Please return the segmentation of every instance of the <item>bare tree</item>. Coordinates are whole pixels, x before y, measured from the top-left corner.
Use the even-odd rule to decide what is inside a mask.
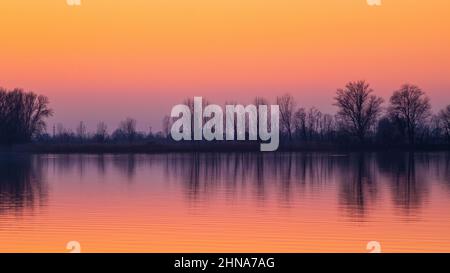
[[[315,135],[319,133],[319,131],[320,121],[322,117],[322,113],[317,109],[314,107],[313,107],[308,111],[307,118],[307,128],[309,139],[312,140],[314,136]]]
[[[319,134],[321,138],[322,139],[326,137],[329,138],[331,135],[333,131],[333,116],[329,114],[323,114],[319,122]]]
[[[383,98],[372,95],[374,89],[371,89],[369,84],[364,81],[358,81],[356,82],[349,82],[344,89],[338,89],[335,98],[335,104],[339,109],[337,116],[348,130],[358,138],[361,143],[363,143],[367,135],[375,124],[382,110],[381,106],[383,102]]]
[[[77,135],[80,140],[81,140],[85,139],[87,130],[86,127],[86,126],[83,121],[80,121],[80,122],[77,127],[76,130]]]
[[[300,137],[304,140],[307,141],[307,134],[306,115],[307,117],[306,112],[304,108],[300,108],[295,112],[294,117],[294,124],[296,135]]]
[[[168,137],[170,133],[171,128],[173,123],[173,118],[169,117],[171,116],[165,115],[162,122],[162,131],[165,137]]]
[[[265,105],[269,105],[268,99],[267,101],[265,98],[261,97],[255,97],[254,102],[253,100],[254,105],[258,107],[258,106]]]
[[[55,133],[59,136],[63,135],[66,131],[62,123],[58,123],[56,127],[56,132],[58,133]]]
[[[130,142],[132,142],[136,136],[137,135],[136,128],[136,120],[131,118],[128,118],[126,119],[120,123],[119,128],[119,129],[127,140]]]
[[[107,139],[108,135],[108,131],[107,126],[105,122],[99,122],[97,125],[96,135],[95,136],[96,140],[100,142],[104,142]]]
[[[56,127],[56,139],[61,142],[67,142],[71,141],[75,138],[75,134],[72,131],[72,130],[65,128],[62,123],[58,123]]]
[[[393,117],[397,118],[405,124],[409,143],[414,144],[417,129],[419,125],[423,125],[431,113],[430,111],[431,107],[429,99],[421,89],[414,85],[404,84],[400,89],[394,92],[390,99],[389,114]]]
[[[284,131],[288,136],[290,141],[291,139],[292,141],[292,134],[294,127],[294,122],[295,102],[293,96],[289,94],[286,94],[280,97],[277,97],[277,104],[279,105],[280,113],[280,126],[283,132]]]
[[[14,143],[30,141],[33,137],[38,135],[45,131],[46,127],[45,119],[53,115],[53,111],[48,107],[49,101],[47,97],[38,95],[32,92],[25,92],[21,89],[15,89],[11,91],[7,91],[6,89],[0,88],[0,142],[9,144]]]
[[[447,107],[439,112],[438,117],[439,122],[442,127],[443,131],[447,138],[447,140],[450,144],[450,105],[447,106]]]

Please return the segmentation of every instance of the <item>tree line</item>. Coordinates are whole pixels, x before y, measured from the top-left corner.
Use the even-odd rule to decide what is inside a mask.
[[[284,143],[292,144],[309,143],[319,143],[352,145],[356,143],[360,145],[378,144],[387,145],[450,144],[450,105],[436,113],[432,114],[430,100],[424,91],[416,85],[408,84],[403,84],[399,89],[394,91],[387,102],[381,97],[376,95],[374,91],[366,81],[356,81],[347,83],[344,88],[337,88],[333,105],[337,107],[337,112],[333,114],[323,113],[314,106],[308,109],[299,106],[291,94],[285,94],[276,98],[275,104],[279,105],[281,138]],[[163,135],[168,135],[173,120],[167,116],[163,119]],[[269,105],[269,101],[261,97],[256,97],[253,101],[254,106]],[[193,114],[193,99],[185,99],[184,104],[189,106]],[[236,102],[227,102],[226,104],[236,105]]]
[[[366,81],[348,82],[345,87],[337,89],[334,99],[334,104],[338,111],[334,114],[323,113],[315,107],[307,109],[299,106],[291,94],[285,94],[276,98],[275,104],[279,104],[280,112],[280,127],[281,139],[283,143],[291,143],[364,144],[410,145],[421,144],[450,144],[450,105],[436,113],[432,113],[430,100],[424,91],[416,85],[404,84],[399,89],[394,91],[387,102],[381,97],[376,95],[374,91]],[[88,132],[84,122],[80,122],[74,131],[66,128],[61,124],[54,125],[49,133],[45,120],[53,115],[53,111],[49,106],[49,101],[47,97],[19,89],[7,90],[0,87],[0,144],[6,145],[31,142],[60,143],[124,143],[147,142],[170,142],[170,130],[173,119],[167,116],[162,119],[162,131],[153,134],[150,126],[148,132],[138,132],[136,120],[131,118],[126,118],[110,133],[105,122],[98,122],[95,132]],[[252,103],[256,105],[270,105],[269,101],[261,97],[256,97]],[[193,99],[187,99],[184,103],[193,108]],[[228,102],[225,104],[237,104],[237,102]]]
[[[337,90],[334,99],[334,104],[337,108],[336,115],[323,114],[314,107],[308,110],[297,108],[293,97],[288,94],[277,98],[277,102],[280,106],[281,118],[280,123],[284,133],[290,141],[300,140],[305,141],[324,141],[342,143],[352,143],[356,141],[361,144],[371,143],[390,144],[406,144],[413,145],[417,143],[427,144],[450,143],[450,105],[435,114],[432,114],[430,100],[424,91],[416,85],[404,84],[397,90],[393,92],[387,103],[380,97],[376,95],[374,91],[366,81],[348,82],[345,87]]]

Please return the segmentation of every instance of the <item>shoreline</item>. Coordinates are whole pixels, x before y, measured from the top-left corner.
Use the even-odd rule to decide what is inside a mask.
[[[170,143],[153,143],[109,144],[91,143],[67,144],[55,144],[35,143],[0,147],[0,153],[18,153],[41,154],[146,154],[169,153],[193,153],[200,152],[205,153],[209,152],[222,153],[255,152],[267,153],[286,152],[391,152],[421,152],[450,151],[450,145],[442,144],[428,144],[411,146],[409,145],[379,145],[375,144],[361,145],[357,145],[305,143],[296,143],[280,145],[279,150],[272,152],[260,152],[260,142],[252,143],[196,143],[192,144]]]

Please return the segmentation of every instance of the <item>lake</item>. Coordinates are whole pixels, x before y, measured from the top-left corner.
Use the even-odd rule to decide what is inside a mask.
[[[383,252],[450,252],[450,152],[391,153],[229,153],[128,155],[17,155],[5,154],[0,156],[0,252],[67,252],[66,243],[74,240],[80,242],[82,252],[367,252],[366,243],[374,240],[380,242]]]

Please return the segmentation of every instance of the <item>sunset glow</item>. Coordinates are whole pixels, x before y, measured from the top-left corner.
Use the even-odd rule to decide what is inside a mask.
[[[260,268],[287,271],[287,256],[300,269],[306,268],[300,256],[319,269],[322,264],[335,265],[325,259],[318,262],[299,253],[387,253],[450,252],[450,0],[0,0],[0,253],[16,252],[87,253],[147,253],[156,263],[146,260],[145,268],[158,272],[156,264],[181,272],[206,272],[210,260],[209,268],[254,269],[256,264],[247,267],[248,256],[263,263]],[[346,269],[353,263],[337,258]],[[146,259],[147,255],[124,255]],[[215,261],[214,255],[226,255]]]
[[[450,80],[447,74],[450,69],[450,2],[442,0],[420,1],[403,0],[383,1],[382,6],[369,6],[365,0],[304,0],[300,1],[286,0],[226,0],[209,1],[203,0],[184,1],[178,0],[120,0],[114,1],[84,0],[80,6],[70,6],[63,0],[46,0],[32,1],[4,0],[0,5],[0,61],[0,85],[7,88],[20,87],[48,95],[56,112],[53,121],[73,125],[82,120],[91,125],[102,119],[115,126],[119,120],[130,115],[137,119],[141,127],[151,125],[159,129],[162,116],[169,113],[172,106],[187,97],[199,95],[219,103],[232,100],[247,102],[257,95],[273,100],[279,93],[291,92],[305,108],[314,105],[326,112],[335,112],[332,101],[335,90],[351,80],[366,79],[381,96],[387,97],[404,82],[412,82],[422,87],[431,97],[433,106],[441,108],[449,101]]]

